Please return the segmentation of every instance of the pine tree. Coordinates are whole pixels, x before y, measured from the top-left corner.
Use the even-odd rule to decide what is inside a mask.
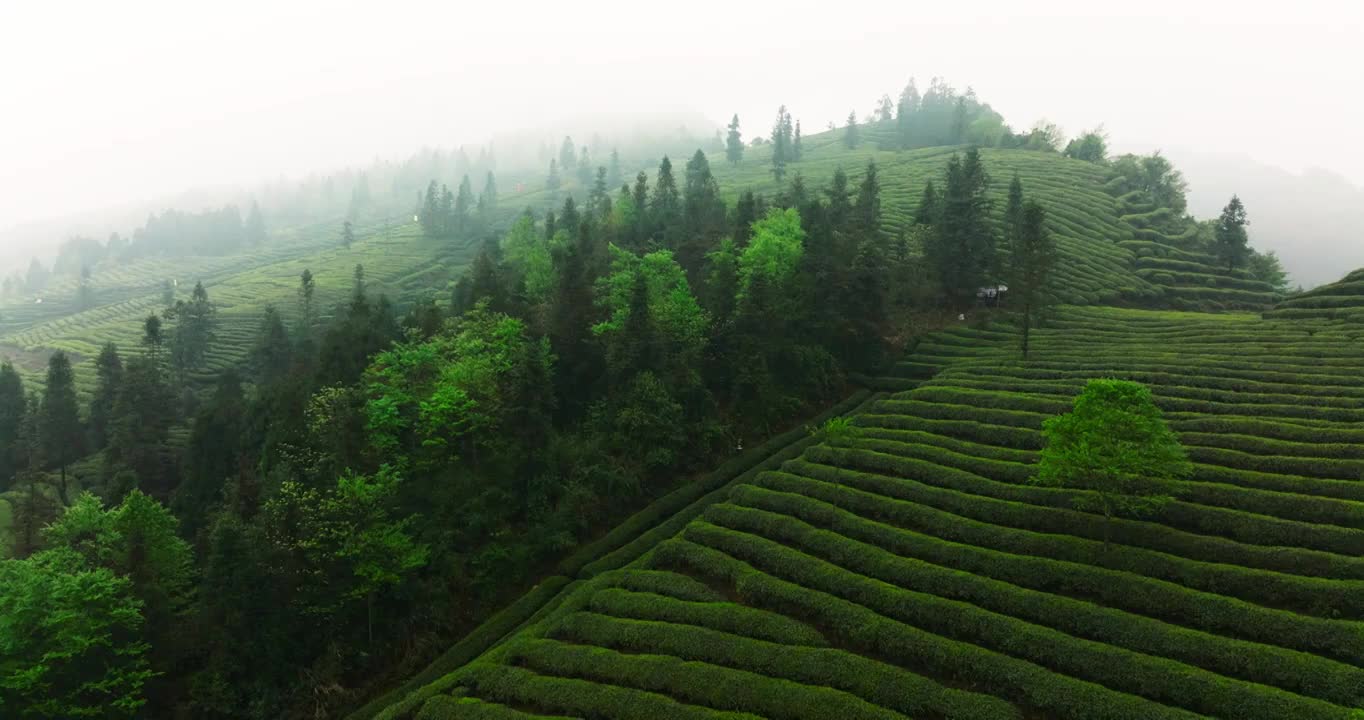
[[[1015,244],[1021,236],[1024,207],[1024,196],[1020,178],[1016,172],[1011,181],[1008,193],[1003,228],[1003,246],[1007,252],[1012,253]]]
[[[558,161],[559,165],[563,173],[572,173],[575,171],[577,162],[577,154],[572,138],[566,135],[561,145]]]
[[[791,148],[792,161],[800,161],[802,157],[802,152],[801,129],[799,120],[796,120]]]
[[[611,211],[611,201],[608,193],[607,174],[607,168],[603,166],[597,169],[596,176],[588,200],[588,213],[603,224]]]
[[[418,214],[419,223],[424,233],[430,237],[439,234],[441,228],[440,215],[440,197],[439,188],[435,180],[430,180],[426,190],[422,197]]]
[[[860,143],[860,134],[855,111],[851,111],[848,115],[845,128],[844,141],[845,146],[850,149],[855,149]]]
[[[611,187],[618,187],[622,182],[622,171],[619,154],[616,149],[613,148],[610,155],[608,167],[607,184]]]
[[[169,314],[176,322],[171,338],[171,356],[172,366],[183,379],[186,373],[201,366],[216,335],[216,309],[210,301],[202,282],[197,282],[189,302],[179,301]]]
[[[947,167],[947,187],[941,201],[940,216],[925,247],[930,264],[936,269],[941,287],[958,308],[970,300],[981,285],[990,279],[989,274],[995,267],[995,241],[988,214],[990,204],[986,193],[988,178],[976,149],[972,148],[963,156],[953,155]]]
[[[253,200],[245,225],[245,230],[244,234],[247,242],[252,245],[262,245],[267,239],[267,232],[261,211],[257,202]]]
[[[468,233],[470,229],[471,212],[474,208],[475,201],[469,177],[466,173],[462,178],[453,205],[453,220],[450,230],[457,234],[462,236]]]
[[[847,174],[840,165],[832,177],[830,187],[825,191],[828,198],[828,208],[827,215],[831,228],[840,232],[846,232],[852,215],[852,204]]]
[[[341,239],[343,247],[348,249],[353,245],[355,238],[353,227],[350,220],[344,220]]]
[[[899,149],[910,149],[910,118],[904,102],[902,101],[897,105],[896,120],[896,135]]]
[[[1213,249],[1218,259],[1226,264],[1228,272],[1243,264],[1248,254],[1248,235],[1245,228],[1249,224],[1245,208],[1238,196],[1234,195],[1223,210],[1215,226]]]
[[[866,239],[876,238],[879,234],[880,228],[880,188],[875,160],[869,161],[859,189],[857,197],[852,210],[853,221],[859,235]]]
[[[914,215],[914,224],[921,227],[934,225],[938,220],[940,212],[940,204],[932,179],[926,182],[924,190]]]
[[[300,281],[298,291],[300,316],[299,314],[300,328],[300,334],[305,338],[311,337],[316,320],[314,301],[315,291],[315,279],[309,268],[305,269],[300,276]]]
[[[591,182],[593,177],[593,168],[588,148],[585,144],[581,149],[577,167],[577,175],[580,186],[587,187]]]
[[[551,158],[549,170],[545,185],[546,189],[553,191],[558,190],[561,185],[561,181],[557,161]]]
[[[757,201],[752,190],[746,190],[740,196],[735,207],[735,216],[733,226],[733,237],[736,250],[742,250],[747,245],[752,233],[752,225],[758,218]]]
[[[679,192],[672,170],[672,163],[666,154],[660,163],[652,197],[649,207],[652,226],[651,235],[659,242],[666,242],[665,234],[675,230],[680,218],[681,208]]]
[[[496,209],[498,200],[498,189],[493,171],[488,171],[486,175],[484,187],[480,196],[481,204],[485,213],[491,212],[492,210]]]
[[[111,342],[104,345],[96,360],[96,386],[90,404],[89,413],[91,448],[96,451],[103,449],[108,444],[110,428],[114,405],[123,377],[123,364],[116,345]]]
[[[455,208],[455,196],[446,185],[442,185],[434,220],[434,224],[436,228],[436,235],[448,235],[454,232]]]
[[[151,362],[159,365],[161,349],[164,343],[164,337],[161,318],[153,313],[146,318],[143,323],[143,335],[141,341]]]
[[[745,148],[742,139],[742,135],[740,129],[740,123],[737,114],[734,114],[728,128],[725,144],[726,159],[733,165],[737,165],[742,160]]]
[[[21,377],[13,365],[9,360],[0,361],[0,493],[9,488],[12,484],[23,463],[25,454],[22,442],[22,437],[26,408],[26,401]]]
[[[1015,234],[1011,247],[1011,266],[1009,292],[1011,297],[1016,298],[1022,319],[1021,332],[1021,347],[1023,359],[1028,359],[1030,332],[1036,314],[1050,296],[1049,286],[1057,255],[1056,243],[1045,226],[1045,209],[1035,201],[1029,201],[1019,210]]]
[[[269,387],[287,378],[292,362],[292,345],[287,331],[277,309],[272,305],[267,305],[256,344],[251,354],[251,364],[260,385]]]
[[[82,455],[85,444],[85,432],[80,420],[72,367],[69,359],[64,351],[56,351],[49,359],[43,398],[40,426],[43,442],[43,453],[49,464],[55,465],[60,471],[59,495],[63,505],[68,505],[66,469],[70,462]]]

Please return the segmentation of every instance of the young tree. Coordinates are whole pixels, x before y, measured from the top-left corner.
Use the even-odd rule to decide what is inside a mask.
[[[1028,359],[1030,332],[1036,314],[1050,296],[1049,289],[1051,276],[1057,257],[1056,243],[1045,226],[1045,209],[1034,201],[1028,201],[1020,211],[1016,230],[1011,243],[1011,265],[1009,294],[1016,298],[1022,318],[1021,346],[1023,359]]]
[[[1175,481],[1191,475],[1192,467],[1185,452],[1154,403],[1149,389],[1140,383],[1111,379],[1091,380],[1076,399],[1071,413],[1047,419],[1042,430],[1046,442],[1033,483],[1043,486],[1073,488],[1085,492],[1074,499],[1078,509],[1104,514],[1106,547],[1113,517],[1120,515],[1142,515],[1157,511],[1171,500]]]
[[[1224,208],[1215,226],[1213,250],[1220,261],[1225,263],[1229,272],[1245,262],[1248,254],[1248,236],[1245,228],[1249,224],[1244,206],[1238,196],[1234,195]]]
[[[355,237],[351,221],[348,219],[343,221],[343,225],[341,239],[343,247],[349,249],[352,245],[354,243]]]
[[[85,435],[79,414],[73,373],[69,358],[64,351],[57,351],[50,357],[43,396],[40,430],[42,435],[44,456],[50,464],[60,468],[59,494],[63,505],[69,504],[67,493],[67,465],[83,454]]]
[[[726,158],[732,165],[736,165],[742,160],[745,148],[740,130],[740,125],[738,117],[736,113],[732,118],[731,122],[728,126],[728,133],[726,137]]]
[[[845,148],[854,149],[860,144],[860,134],[855,111],[850,111],[846,121],[844,140]]]

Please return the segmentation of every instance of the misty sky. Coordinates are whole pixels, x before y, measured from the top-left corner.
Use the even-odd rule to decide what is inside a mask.
[[[1138,2],[803,3],[727,2],[336,2],[15,2],[0,2],[0,227],[81,210],[148,200],[193,186],[241,184],[407,154],[420,146],[474,143],[494,132],[536,126],[582,113],[695,109],[721,123],[737,110],[749,136],[767,130],[776,106],[786,102],[810,130],[870,107],[882,92],[896,93],[912,74],[923,88],[937,74],[961,88],[971,85],[1018,129],[1046,116],[1072,132],[1104,122],[1116,147],[1182,146],[1206,151],[1241,152],[1288,169],[1322,166],[1364,186],[1364,103],[1358,95],[1364,13],[1358,3]]]

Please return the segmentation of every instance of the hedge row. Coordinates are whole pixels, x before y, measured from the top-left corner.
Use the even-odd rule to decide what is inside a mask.
[[[1210,447],[1188,447],[1187,451],[1190,458],[1198,462],[1265,472],[1297,475],[1315,478],[1341,480],[1364,480],[1364,461],[1357,459],[1346,459],[1311,457],[1298,457],[1252,453],[1245,452],[1241,450]],[[1360,450],[1358,446],[1344,446],[1342,452],[1352,454]]]
[[[818,527],[772,506],[782,503],[769,496],[764,507],[730,504],[713,506],[707,513],[707,520],[729,529],[759,535],[862,575],[944,598],[967,601],[979,607],[1050,627],[1076,636],[1188,663],[1228,676],[1269,685],[1340,704],[1352,705],[1364,702],[1364,670],[1306,653],[1225,637],[1163,621],[1058,594],[1055,589],[1075,582],[1058,576],[1088,570],[1042,560],[1022,563],[1041,576],[1031,577],[1009,563],[1017,558],[1002,553],[958,546],[862,518],[830,507],[799,507],[796,512],[825,511]]]
[[[625,654],[606,648],[570,644],[552,640],[527,640],[516,644],[510,651],[510,660],[534,671],[560,677],[572,677],[663,694],[682,701],[719,710],[752,712],[765,717],[790,718],[794,720],[824,720],[831,718],[878,720],[905,720],[902,715],[870,703],[854,695],[827,687],[807,685],[745,671],[658,654]]]
[[[808,450],[804,457],[811,461],[849,468],[889,474],[967,493],[1057,509],[1070,509],[1088,492],[1023,484],[1030,475],[1028,466],[973,457],[929,446],[899,444],[901,455],[849,447],[816,446]],[[1334,553],[1351,556],[1364,555],[1364,530],[1284,519],[1176,500],[1165,505],[1151,520],[1160,522],[1162,530],[1172,530],[1186,534],[1197,533],[1197,540],[1203,544],[1228,541],[1258,547],[1250,550],[1231,550],[1234,556],[1250,559],[1280,555],[1281,546],[1303,552]],[[1089,521],[1071,523],[1072,527],[1097,526],[1101,535],[1106,525],[1115,540],[1153,532],[1144,527],[1153,524],[1126,520],[1105,521],[1101,516],[1085,513]],[[1017,478],[1017,483],[994,481],[985,475]],[[868,440],[862,442],[884,447],[897,445],[888,441]],[[1364,578],[1364,560],[1352,564]]]
[[[758,716],[748,713],[720,711],[679,702],[666,695],[572,678],[555,677],[512,666],[477,663],[460,670],[460,678],[478,697],[519,706],[529,706],[542,710],[592,718],[607,717],[622,720],[764,720]]]
[[[693,517],[705,506],[692,507],[739,476],[750,471],[779,451],[809,436],[808,429],[803,425],[771,438],[726,462],[700,480],[688,484],[664,496],[616,526],[604,536],[581,547],[560,563],[558,570],[562,575],[573,576],[582,573],[587,577],[626,565],[659,539],[675,533],[691,517],[685,517],[689,513]],[[867,401],[873,393],[866,390],[859,390],[814,418],[810,424],[817,425],[827,419],[850,411]],[[650,533],[651,529],[658,529],[661,523],[676,527],[669,532]],[[670,517],[680,513],[685,518],[673,523],[666,522]]]
[[[868,701],[913,717],[933,716],[953,720],[1016,720],[1021,714],[1009,704],[992,696],[949,688],[933,680],[892,665],[839,649],[792,646],[748,638],[708,629],[647,620],[624,619],[591,613],[577,613],[567,618],[555,629],[555,636],[631,652],[658,653],[740,669],[811,685],[824,686],[851,693]]]
[[[1257,561],[1285,566],[1286,570],[1264,569],[1233,561],[1244,551],[1266,550],[1214,538],[1204,538],[1150,523],[1131,523],[1131,527],[1119,527],[1123,521],[1115,521],[1109,551],[1103,552],[1103,529],[1090,523],[1096,518],[1080,513],[970,495],[905,480],[794,461],[784,469],[803,476],[847,486],[880,495],[921,504],[994,525],[1006,533],[1016,528],[1044,535],[1031,545],[1040,549],[1029,553],[1063,558],[1067,547],[1084,549],[1089,556],[1100,556],[1092,563],[1124,570],[1123,564],[1134,563],[1142,574],[1160,577],[1194,587],[1246,598],[1271,606],[1291,608],[1307,614],[1364,618],[1364,581],[1340,578],[1344,573],[1332,573],[1330,564],[1315,568],[1319,554],[1280,548],[1269,549],[1271,557],[1276,550],[1291,556],[1279,561],[1252,556]],[[1193,552],[1206,545],[1215,545],[1206,552]],[[1299,555],[1302,564],[1295,563],[1292,555]],[[1328,556],[1330,561],[1344,560],[1336,556]],[[1199,553],[1207,558],[1189,557]],[[1318,577],[1306,575],[1317,570]]]
[[[1214,402],[1252,402],[1260,404],[1280,404],[1357,409],[1364,405],[1364,398],[1345,397],[1334,395],[1253,392],[1248,390],[1229,391],[1222,389],[1180,384],[1188,379],[1173,383],[1147,382],[1157,399],[1199,400]],[[1012,378],[1007,379],[966,377],[953,373],[946,377],[942,377],[923,387],[930,388],[954,388],[1011,393],[1023,392],[1072,398],[1083,390],[1086,380],[1078,378],[1063,380],[1043,380]]]
[[[568,577],[554,576],[543,581],[480,625],[423,669],[398,687],[372,700],[348,716],[346,720],[363,720],[376,717],[384,708],[397,702],[473,660],[532,617],[537,611],[572,581]]]
[[[919,538],[918,546],[909,554],[931,560],[951,555],[962,568],[1037,589],[1087,597],[1156,617],[1165,617],[1202,629],[1329,656],[1357,665],[1364,665],[1364,638],[1357,623],[1309,616],[1248,602],[1262,599],[1260,581],[1272,592],[1277,579],[1268,573],[1205,565],[1144,550],[1114,546],[1105,551],[1101,543],[1073,538],[1004,528],[919,505],[808,478],[776,473],[764,474],[761,486],[746,486],[734,501],[798,516],[817,524],[832,523],[837,510],[885,522]],[[1244,599],[1228,596],[1246,594]]]
[[[1196,720],[1199,715],[1108,688],[1100,684],[1056,673],[1035,663],[964,642],[937,635],[880,614],[864,605],[768,575],[719,551],[685,540],[674,539],[661,544],[655,559],[667,565],[685,567],[704,576],[731,583],[747,603],[797,615],[812,622],[860,653],[897,658],[903,663],[965,682],[985,684],[1033,711],[1030,715],[1068,720]]]
[[[1352,711],[1278,689],[1228,678],[1181,662],[1156,657],[1073,636],[960,601],[903,588],[881,579],[868,577],[761,537],[698,521],[686,530],[686,539],[717,549],[762,571],[813,590],[832,594],[931,632],[958,639],[1043,665],[1065,674],[1196,712],[1248,720],[1281,720],[1288,717],[1351,718]],[[907,585],[926,580],[920,575],[910,575]],[[861,552],[874,552],[871,547],[862,544]]]
[[[609,586],[642,593],[651,593],[681,600],[706,603],[723,601],[722,597],[712,589],[697,580],[681,574],[663,571],[635,568],[628,568],[613,572],[609,581]]]
[[[817,631],[804,624],[781,615],[728,602],[695,602],[678,600],[655,594],[631,592],[621,589],[604,589],[593,594],[588,606],[592,611],[621,617],[639,619],[653,619],[702,627],[752,638],[800,646],[823,647],[828,643]]]
[[[428,700],[417,714],[414,720],[563,720],[563,716],[553,716],[527,713],[499,704],[466,697],[457,698],[450,695],[436,695]]]

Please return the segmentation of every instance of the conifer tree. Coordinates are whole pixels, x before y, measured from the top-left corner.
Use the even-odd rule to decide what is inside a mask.
[[[735,207],[735,212],[733,236],[736,250],[740,251],[747,245],[752,233],[752,224],[758,219],[758,211],[756,198],[751,190],[746,190],[740,196]]]
[[[588,148],[585,144],[581,149],[577,165],[577,177],[580,185],[586,187],[592,182],[593,176],[593,168]]]
[[[650,219],[652,224],[651,233],[657,241],[664,241],[663,234],[674,229],[680,218],[681,207],[679,191],[673,173],[671,160],[665,155],[660,163],[649,208]]]
[[[844,138],[845,148],[854,149],[860,144],[860,134],[855,111],[850,111],[846,122]]]
[[[260,384],[264,386],[271,386],[282,380],[288,375],[292,361],[292,345],[287,331],[277,309],[272,305],[267,305],[258,337],[251,355],[251,364]]]
[[[588,199],[589,214],[596,218],[599,222],[603,222],[610,215],[611,207],[611,201],[608,193],[607,174],[607,168],[603,166],[597,169],[595,180]]]
[[[9,360],[0,361],[0,493],[11,486],[23,462],[25,455],[22,443],[22,437],[26,409],[26,401],[21,377],[13,365]]]
[[[620,186],[623,180],[622,171],[619,154],[617,150],[613,148],[610,155],[608,167],[607,182],[608,186],[613,187]]]
[[[855,225],[858,232],[864,239],[874,238],[880,233],[880,188],[875,161],[868,161],[867,169],[859,186],[858,194],[852,210]]]
[[[725,146],[726,158],[732,165],[736,165],[742,160],[745,147],[742,141],[742,136],[740,130],[740,125],[738,115],[734,114],[728,128]]]
[[[549,170],[545,185],[546,189],[553,191],[558,190],[561,185],[561,181],[557,161],[551,158]]]
[[[1219,260],[1225,263],[1229,272],[1245,262],[1248,253],[1248,236],[1245,228],[1249,224],[1244,206],[1238,196],[1234,195],[1224,208],[1214,228],[1214,237],[1213,250]]]
[[[573,142],[570,136],[565,136],[561,146],[558,160],[560,169],[565,173],[571,173],[575,172],[578,156]]]
[[[484,187],[480,196],[484,203],[485,210],[490,211],[497,207],[498,195],[498,191],[494,173],[490,170],[486,174]]]
[[[924,190],[914,215],[914,224],[921,227],[933,225],[937,222],[940,210],[938,197],[932,179],[926,182]]]
[[[64,351],[56,351],[49,359],[43,398],[41,419],[39,428],[43,438],[43,454],[50,466],[56,466],[60,472],[59,494],[63,505],[69,504],[67,493],[67,467],[71,461],[82,456],[85,445],[85,432],[80,420],[73,373],[69,358]]]
[[[1011,248],[1011,266],[1009,292],[1011,298],[1015,298],[1022,318],[1021,331],[1021,347],[1023,359],[1028,359],[1030,334],[1036,315],[1050,297],[1051,274],[1057,258],[1056,243],[1045,226],[1045,209],[1034,201],[1027,201],[1019,212],[1019,216]]]
[[[96,385],[90,404],[89,413],[91,448],[96,451],[103,449],[108,443],[114,405],[123,377],[123,364],[116,345],[111,342],[104,345],[96,360]]]
[[[876,112],[876,122],[881,123],[889,122],[893,119],[895,110],[895,105],[888,94],[883,94],[878,101]]]
[[[791,146],[791,156],[793,161],[800,161],[802,157],[802,152],[801,129],[799,120],[795,122],[794,133]]]
[[[189,302],[181,301],[167,314],[176,321],[171,338],[171,357],[172,365],[183,380],[184,374],[201,366],[216,335],[216,309],[210,301],[202,282],[197,282]]]
[[[315,279],[309,268],[301,273],[298,291],[300,316],[299,316],[301,335],[306,338],[311,336],[316,320],[316,314],[314,302],[315,290]]]
[[[469,177],[466,173],[462,178],[458,188],[458,192],[455,198],[453,208],[453,221],[449,230],[462,236],[469,232],[470,226],[471,213],[474,208],[475,201]]]
[[[343,221],[343,225],[341,238],[343,247],[348,249],[353,245],[355,238],[352,222],[348,219]]]

